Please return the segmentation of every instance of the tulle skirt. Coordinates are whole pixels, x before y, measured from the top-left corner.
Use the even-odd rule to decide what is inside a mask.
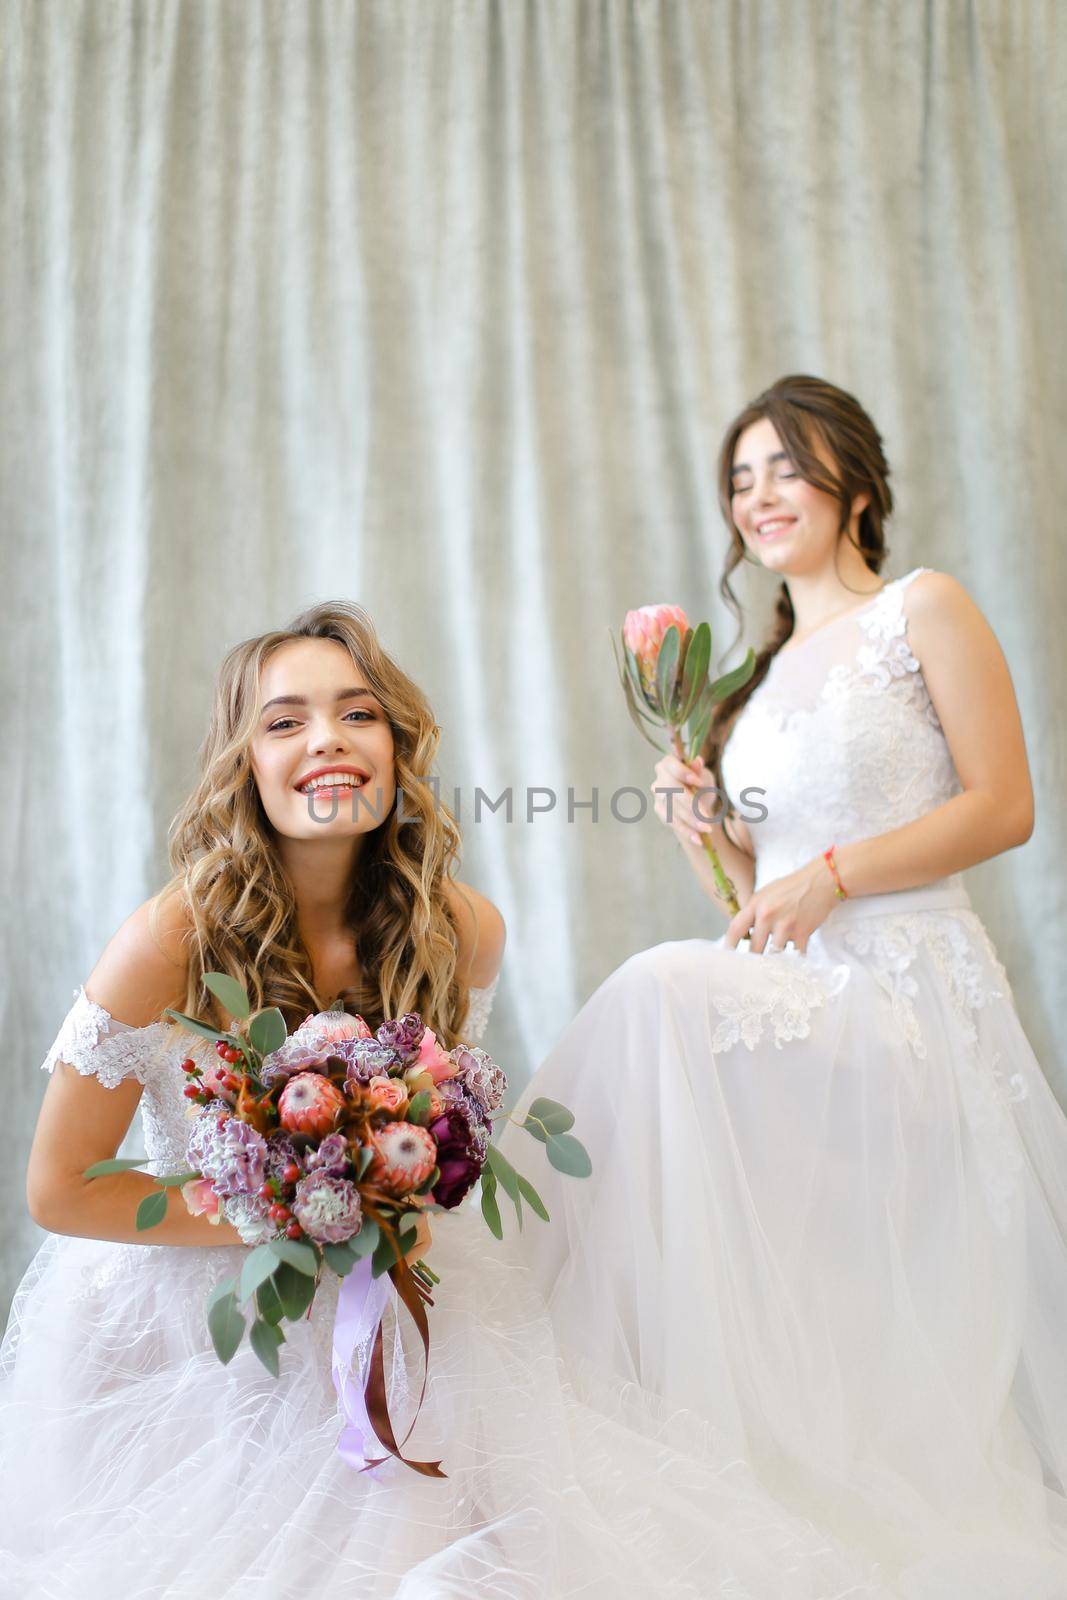
[[[431,1260],[442,1278],[432,1312],[431,1383],[407,1453],[443,1462],[447,1480],[424,1479],[394,1461],[360,1475],[335,1451],[340,1425],[329,1369],[334,1296],[325,1284],[308,1320],[287,1327],[279,1380],[269,1376],[245,1343],[227,1368],[219,1364],[205,1335],[204,1300],[213,1285],[239,1268],[243,1250],[108,1244],[56,1236],[46,1241],[20,1286],[0,1356],[0,1595],[6,1600],[379,1600],[578,1600],[801,1600],[888,1599],[875,1568],[768,1494],[714,1420],[647,1395],[599,1361],[561,1363],[547,1311],[515,1246],[496,1244],[470,1206],[436,1220]],[[387,1314],[393,1415],[404,1427],[418,1378],[413,1339]],[[622,1268],[620,1247],[645,1201],[628,1199],[592,1248]],[[685,1215],[679,1229],[699,1238],[701,1218]]]
[[[901,1600],[1064,1600],[1067,1590],[1067,1124],[1018,1021],[1004,969],[958,881],[840,905],[801,953],[695,939],[669,942],[634,955],[601,985],[560,1039],[515,1109],[519,1117],[539,1095],[566,1103],[595,1168],[584,1182],[560,1177],[526,1136],[510,1128],[501,1146],[540,1188],[553,1226],[525,1233],[526,1257],[548,1302],[565,1366],[595,1365],[709,1421],[779,1506],[808,1517]]]

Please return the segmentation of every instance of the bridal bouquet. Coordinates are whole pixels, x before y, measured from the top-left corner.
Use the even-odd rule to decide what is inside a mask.
[[[627,705],[638,732],[659,751],[663,748],[647,731],[645,724],[666,729],[673,752],[682,761],[691,761],[699,754],[710,727],[716,704],[750,680],[756,661],[751,648],[740,666],[713,682],[709,676],[712,636],[709,624],[703,621],[693,630],[682,608],[665,604],[641,607],[626,614],[622,630],[622,666],[615,656]],[[726,875],[711,840],[705,835],[702,844],[713,871],[716,887],[734,915],[740,910],[733,883]]]
[[[136,1227],[144,1232],[161,1223],[175,1187],[192,1213],[230,1221],[251,1248],[239,1275],[218,1284],[209,1297],[206,1322],[220,1361],[230,1362],[246,1332],[244,1306],[253,1306],[250,1345],[270,1372],[278,1376],[283,1321],[295,1322],[308,1312],[325,1270],[343,1279],[335,1320],[333,1374],[347,1422],[338,1448],[351,1463],[369,1467],[364,1442],[371,1431],[389,1453],[421,1472],[441,1477],[440,1463],[408,1461],[396,1441],[386,1405],[381,1320],[390,1281],[415,1322],[429,1363],[429,1331],[426,1313],[437,1277],[424,1262],[409,1263],[420,1215],[455,1208],[480,1181],[482,1215],[493,1234],[503,1237],[497,1187],[512,1200],[521,1227],[524,1201],[545,1222],[549,1216],[535,1189],[489,1141],[508,1080],[486,1051],[462,1044],[446,1052],[416,1012],[385,1022],[374,1033],[362,1018],[337,1010],[309,1016],[291,1036],[277,1007],[253,1014],[244,988],[227,974],[211,972],[203,980],[235,1022],[229,1033],[172,1010],[166,1013],[185,1028],[213,1041],[216,1058],[205,1066],[188,1057],[183,1064],[193,1119],[187,1150],[188,1170],[156,1179],[157,1191],[140,1202]],[[582,1178],[592,1170],[585,1149],[570,1132],[574,1116],[556,1101],[535,1100],[522,1126],[546,1145],[549,1162],[563,1173]],[[374,1338],[365,1387],[357,1388],[349,1375],[353,1352]],[[118,1158],[93,1164],[87,1178],[139,1167],[147,1160]]]

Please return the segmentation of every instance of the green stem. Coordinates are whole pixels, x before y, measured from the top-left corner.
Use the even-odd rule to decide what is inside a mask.
[[[725,872],[711,838],[705,834],[701,834],[702,847],[711,866],[717,891],[727,905],[731,915],[738,915],[740,908],[736,893],[735,886]],[[669,731],[673,752],[681,762],[688,763],[679,727],[671,726]],[[694,790],[699,786],[691,784],[687,788]]]

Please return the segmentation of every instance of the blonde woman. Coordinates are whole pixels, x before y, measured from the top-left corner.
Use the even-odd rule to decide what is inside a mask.
[[[729,577],[743,559],[773,579],[776,615],[749,682],[721,704],[700,761],[661,760],[652,778],[658,813],[677,839],[681,861],[729,920],[720,938],[672,940],[631,956],[591,997],[528,1086],[575,1111],[594,1165],[589,1183],[567,1189],[536,1154],[526,1165],[560,1228],[527,1236],[526,1245],[572,1371],[609,1371],[714,1421],[770,1493],[855,1549],[858,1593],[883,1592],[926,1600],[1053,1600],[1067,1593],[1067,1123],[1013,1009],[1010,984],[961,876],[971,865],[1025,845],[1034,823],[1024,735],[1007,664],[990,625],[957,579],[923,566],[886,576],[889,470],[875,424],[853,396],[815,376],[783,377],[731,421],[718,454],[719,495],[729,537],[721,593],[738,610]],[[738,911],[719,900],[702,842],[711,839],[737,889]],[[628,1221],[604,1248],[614,1217]]]
[[[51,1233],[20,1286],[0,1358],[0,1593],[63,1600],[283,1600],[287,1597],[500,1600],[542,1596],[697,1598],[742,1573],[755,1593],[807,1600],[811,1572],[838,1587],[850,1564],[803,1520],[776,1513],[724,1456],[713,1430],[673,1426],[629,1386],[609,1382],[580,1401],[562,1379],[546,1308],[514,1254],[490,1238],[476,1210],[462,1206],[419,1242],[442,1278],[432,1313],[431,1385],[407,1454],[445,1462],[446,1480],[425,1478],[394,1462],[361,1475],[340,1459],[330,1349],[337,1280],[325,1280],[307,1319],[289,1327],[276,1381],[245,1344],[223,1368],[205,1330],[205,1300],[213,1284],[237,1271],[260,1222],[254,1201],[229,1202],[219,1225],[174,1204],[147,1244],[134,1219],[150,1180],[136,1171],[86,1182],[84,1169],[115,1154],[138,1108],[155,1173],[184,1170],[188,1125],[181,1067],[192,1037],[161,1019],[167,1006],[203,1016],[213,1004],[201,975],[219,969],[253,987],[255,1003],[279,1005],[291,1026],[341,996],[370,1022],[415,1009],[446,1043],[481,1035],[505,942],[501,916],[482,895],[455,880],[456,827],[427,784],[439,734],[425,697],[383,650],[358,607],[328,603],[233,649],[223,661],[198,784],[172,827],[173,880],[122,924],[81,988],[44,1065],[52,1070],[29,1163],[31,1212]],[[408,1348],[391,1327],[393,1406],[405,1411]],[[343,806],[328,792],[340,783],[359,786]],[[328,793],[307,793],[325,775]]]

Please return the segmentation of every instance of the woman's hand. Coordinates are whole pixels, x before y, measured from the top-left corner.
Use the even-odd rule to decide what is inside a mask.
[[[684,762],[672,753],[666,753],[656,765],[652,791],[655,797],[654,812],[685,843],[700,845],[702,834],[711,833],[722,812],[722,801],[715,785],[713,774],[707,770],[701,757],[692,762]],[[657,791],[676,791],[671,794]]]
[[[724,937],[726,946],[734,949],[742,938],[749,937],[751,952],[763,954],[770,941],[781,951],[791,941],[798,952],[805,954],[809,937],[825,920],[837,902],[834,881],[825,861],[819,856],[795,872],[774,881],[752,894],[729,924]]]
[[[425,1257],[429,1250],[432,1240],[428,1216],[421,1214],[417,1218],[415,1240],[411,1247],[405,1252],[405,1259],[410,1263]]]

